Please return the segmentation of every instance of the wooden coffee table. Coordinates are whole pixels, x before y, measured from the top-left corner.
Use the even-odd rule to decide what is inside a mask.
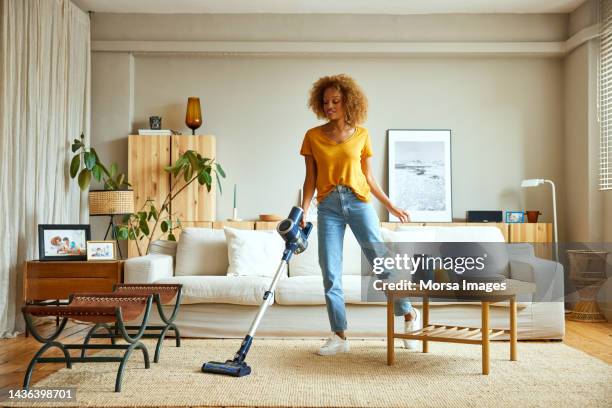
[[[432,341],[482,345],[482,375],[489,375],[489,361],[490,339],[505,334],[510,334],[510,361],[517,361],[517,312],[516,295],[532,293],[536,290],[535,283],[506,279],[506,290],[493,292],[479,291],[455,291],[417,290],[386,290],[387,302],[387,365],[394,365],[394,338],[418,340],[422,341],[422,353],[428,353],[428,342]],[[429,324],[429,299],[434,298],[452,298],[477,302],[481,302],[481,327],[477,328],[451,325]],[[394,329],[394,299],[405,297],[423,297],[422,312],[423,328],[409,333],[396,333]],[[491,329],[489,322],[489,309],[491,304],[502,301],[509,301],[509,329]]]

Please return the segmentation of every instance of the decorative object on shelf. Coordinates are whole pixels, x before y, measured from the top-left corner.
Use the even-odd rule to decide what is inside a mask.
[[[241,221],[243,220],[238,217],[237,200],[237,184],[235,184],[234,187],[233,205],[233,209],[232,218],[229,218],[228,221]]]
[[[273,222],[280,221],[284,218],[282,216],[274,214],[260,214],[259,216],[259,220],[261,221],[268,222]]]
[[[101,261],[116,260],[116,241],[113,240],[109,241],[106,240],[102,241],[87,241],[87,261]]]
[[[161,128],[162,118],[159,116],[150,116],[149,119],[150,129],[153,130],[161,130]]]
[[[189,97],[187,107],[186,113],[186,117],[185,121],[187,126],[192,130],[192,135],[195,135],[195,130],[199,128],[202,124],[202,117],[200,105],[200,99],[197,97]]]
[[[530,210],[525,212],[527,218],[527,222],[530,223],[537,223],[537,222],[539,215],[543,215],[542,214],[540,211],[536,210]]]
[[[74,178],[78,176],[78,184],[83,192],[89,187],[92,177],[98,181],[102,181],[104,185],[104,190],[116,190],[125,189],[131,186],[124,173],[119,173],[117,164],[113,162],[110,168],[110,172],[103,164],[94,148],[87,148],[84,143],[84,135],[81,133],[80,140],[75,138],[71,147],[73,153],[75,153],[71,161],[70,168],[70,177]]]
[[[506,211],[505,214],[505,222],[508,223],[524,223],[524,212],[522,211]]]
[[[451,130],[432,130],[388,129],[389,175],[389,197],[397,206],[404,209],[409,213],[412,222],[452,222],[451,159]],[[389,213],[389,221],[398,221],[397,217]]]
[[[126,215],[134,212],[134,203],[135,199],[133,190],[90,190],[89,195],[89,212],[90,216],[109,216],[109,223],[103,239],[106,240],[110,230],[112,239],[117,239],[114,220],[114,216],[119,215]],[[119,259],[124,259],[120,248],[118,245]]]
[[[554,182],[550,180],[546,179],[526,179],[521,182],[521,187],[526,188],[539,186],[548,183],[550,184],[552,189],[553,209],[553,218],[554,240],[554,258],[557,263],[559,259],[558,252],[558,231],[557,218],[556,191]]]
[[[157,130],[151,129],[139,129],[137,134],[144,136],[169,136],[173,134],[174,134],[172,130],[166,129],[161,129]]]
[[[39,252],[39,260],[44,261],[51,261],[55,260],[66,261],[79,261],[86,260],[86,255],[87,241],[91,239],[90,225],[84,224],[38,224],[38,230]]]
[[[176,241],[175,229],[182,229],[181,221],[173,216],[170,209],[170,203],[193,182],[197,181],[199,185],[205,185],[209,193],[211,191],[214,173],[220,193],[222,194],[220,175],[223,179],[226,175],[220,164],[216,162],[214,158],[206,158],[193,150],[188,150],[179,156],[173,165],[165,167],[165,171],[171,174],[171,186],[161,205],[159,208],[153,199],[147,199],[139,211],[123,216],[123,223],[115,228],[117,239],[122,240],[131,240],[135,242],[139,257],[148,253],[151,243],[162,236],[167,234],[167,240]],[[140,249],[139,243],[145,236],[148,240],[147,246],[144,252]],[[162,233],[160,237],[153,237],[157,232],[158,225]],[[153,222],[153,227],[149,226],[149,221]],[[178,183],[182,179],[185,183]]]
[[[602,285],[607,279],[606,271],[608,251],[586,250],[567,250],[569,269],[569,279],[577,290],[579,299],[574,308],[567,316],[567,319],[576,321],[589,322],[607,322],[606,318],[601,312],[597,303],[597,295]]]

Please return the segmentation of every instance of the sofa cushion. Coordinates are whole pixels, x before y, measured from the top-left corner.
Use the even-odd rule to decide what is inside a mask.
[[[271,279],[262,277],[252,276],[176,276],[158,280],[154,283],[160,283],[183,284],[183,291],[182,304],[209,303],[219,303],[243,305],[259,305],[263,298],[265,292],[269,287]]]
[[[176,258],[177,248],[178,242],[174,241],[164,240],[156,240],[151,243],[148,254],[158,254],[169,255]]]
[[[223,230],[207,228],[185,228],[179,238],[177,249],[175,276],[182,276],[207,275],[215,275],[222,276],[226,275],[228,267],[228,250],[226,242],[226,238]]]
[[[321,276],[298,276],[283,280],[278,283],[275,295],[275,300],[278,304],[285,305],[321,305],[325,304],[324,288],[323,281]],[[354,304],[366,303],[361,301],[361,276],[353,275],[343,275],[342,281],[345,299],[345,303]]]
[[[275,230],[243,230],[226,227],[224,229],[227,240],[229,264],[227,271],[227,276],[252,276],[273,277],[281,260],[284,249],[284,241]]]
[[[314,226],[308,240],[308,248],[305,252],[293,256],[290,261],[289,272],[290,276],[294,277],[301,276],[322,276],[322,272],[319,265],[318,250],[318,244],[317,227]],[[361,249],[358,242],[351,230],[347,227],[344,238],[343,251],[343,275],[361,275]]]

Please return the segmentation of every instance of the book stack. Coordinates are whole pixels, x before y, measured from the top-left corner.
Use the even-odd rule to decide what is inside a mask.
[[[151,129],[139,129],[138,132],[139,135],[160,136],[167,136],[172,135],[172,131],[168,129],[161,129],[157,130]]]

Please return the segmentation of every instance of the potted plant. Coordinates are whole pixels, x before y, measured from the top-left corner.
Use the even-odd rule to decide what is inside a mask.
[[[211,191],[214,173],[220,193],[222,190],[220,177],[225,177],[225,173],[220,164],[216,162],[214,158],[206,158],[194,150],[188,150],[179,156],[174,164],[163,169],[172,175],[170,190],[159,208],[154,200],[148,199],[139,211],[124,216],[122,224],[116,227],[116,235],[118,239],[135,241],[139,256],[148,253],[151,244],[154,240],[166,236],[168,240],[176,241],[175,229],[183,229],[180,220],[174,217],[170,210],[170,204],[172,200],[194,182],[206,187],[208,192]],[[139,244],[144,238],[148,238],[148,243],[144,251]],[[156,236],[158,227],[162,233]]]

